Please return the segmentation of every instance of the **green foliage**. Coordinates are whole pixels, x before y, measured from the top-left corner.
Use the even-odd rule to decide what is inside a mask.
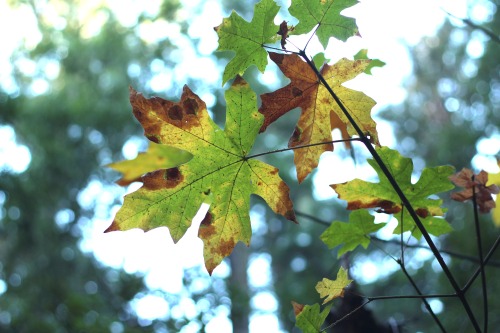
[[[382,61],[378,59],[371,59],[371,61],[368,67],[367,66],[364,72],[367,74],[372,74],[371,70],[376,67],[381,67],[385,66],[385,62]],[[354,55],[354,60],[357,60],[370,59],[367,54],[369,50],[365,49],[361,49],[358,53]]]
[[[305,34],[310,32],[315,26],[319,25],[315,32],[324,48],[327,47],[330,37],[334,37],[345,42],[348,38],[358,34],[358,29],[354,19],[339,15],[341,11],[356,4],[357,0],[332,0],[320,1],[294,0],[290,6],[289,11],[292,15],[299,19],[299,22],[292,33],[295,34]]]
[[[223,20],[222,24],[215,28],[219,36],[219,44],[218,51],[227,50],[235,51],[235,56],[227,65],[224,71],[222,83],[224,84],[237,75],[242,75],[249,66],[254,65],[263,73],[267,64],[267,53],[263,47],[265,44],[272,43],[278,40],[277,32],[279,27],[273,23],[274,18],[278,12],[279,8],[273,0],[262,0],[255,5],[255,10],[253,18],[250,23],[246,21],[234,11],[231,13],[230,17]]]
[[[301,329],[305,333],[317,333],[321,332],[321,328],[330,310],[331,305],[326,307],[321,311],[320,304],[314,304],[312,305],[306,305],[301,307],[303,307],[297,315],[296,313],[296,326]]]
[[[211,119],[206,109],[205,103],[186,86],[180,101],[176,103],[157,98],[147,99],[133,90],[130,97],[134,114],[144,128],[146,136],[157,143],[185,150],[194,157],[183,165],[173,165],[169,163],[142,177],[143,187],[125,197],[124,203],[108,231],[125,230],[136,228],[147,230],[166,225],[176,242],[185,234],[198,210],[203,202],[210,203],[210,208],[200,227],[199,236],[204,240],[205,248],[204,254],[207,269],[210,273],[224,258],[230,254],[239,240],[249,246],[251,234],[249,214],[251,193],[256,194],[265,199],[273,210],[291,220],[296,221],[288,188],[278,175],[278,169],[259,161],[247,157],[263,121],[263,116],[257,111],[255,94],[240,76],[226,93],[227,109],[226,127],[223,132]]]
[[[12,63],[29,62],[33,67],[33,77],[24,76],[21,71],[13,70],[10,80],[17,90],[13,95],[3,83],[0,88],[0,127],[12,127],[19,141],[29,149],[31,161],[27,170],[20,174],[10,173],[0,168],[0,202],[1,248],[0,253],[2,288],[0,299],[0,331],[6,333],[29,332],[47,333],[60,332],[108,332],[115,327],[125,333],[151,332],[153,328],[140,325],[138,317],[128,306],[137,294],[145,289],[141,276],[126,274],[123,270],[106,267],[85,250],[82,234],[88,234],[95,207],[99,206],[100,218],[107,218],[105,212],[113,203],[111,183],[96,183],[106,175],[102,165],[108,163],[115,153],[117,157],[124,142],[138,129],[127,110],[127,91],[130,80],[125,70],[131,62],[151,57],[143,48],[138,37],[127,33],[112,15],[108,16],[100,35],[81,39],[81,16],[76,3],[72,3],[70,12],[64,16],[65,24],[55,29],[41,12],[31,13],[28,3],[14,1],[31,19],[18,24],[39,27],[41,42],[37,45],[21,43],[12,57]],[[27,87],[38,80],[51,86],[46,94],[35,94]],[[48,67],[47,63],[58,69],[59,75],[45,83],[44,73]],[[89,183],[100,184],[89,200],[86,189]],[[45,2],[43,7],[57,17],[54,1]],[[97,74],[89,69],[90,64],[100,64],[102,70]],[[7,154],[0,148],[2,156],[15,160],[19,157]],[[140,55],[128,46],[141,45]],[[99,200],[106,194],[109,200]],[[103,81],[109,84],[103,90]],[[57,9],[70,7],[57,5]]]
[[[326,58],[324,53],[322,52],[320,52],[313,57],[313,61],[317,69],[321,69],[321,68],[324,64],[325,63],[329,62],[331,60]]]
[[[454,186],[448,178],[453,173],[454,168],[450,166],[442,166],[424,169],[419,179],[414,185],[411,181],[413,163],[411,159],[403,157],[395,150],[385,147],[379,147],[377,151],[385,164],[390,170],[395,179],[420,217],[424,220],[424,224],[430,228],[429,232],[438,235],[451,231],[451,228],[444,219],[435,218],[434,216],[442,216],[447,209],[441,207],[442,200],[428,197],[444,191],[452,190]],[[347,208],[351,210],[366,208],[377,208],[379,212],[394,214],[401,224],[401,228],[394,231],[414,231],[413,235],[418,239],[422,235],[415,228],[415,224],[407,215],[398,195],[378,164],[372,158],[367,161],[377,173],[379,177],[379,183],[374,183],[356,179],[343,184],[331,185],[338,194],[340,199],[347,201]]]
[[[330,249],[343,244],[338,251],[338,257],[342,256],[346,252],[354,250],[358,246],[362,246],[366,249],[370,242],[369,234],[375,232],[384,226],[384,223],[374,224],[374,218],[367,210],[356,210],[350,214],[349,222],[335,221],[325,230],[321,236],[321,239]]]
[[[310,56],[303,49],[296,52],[284,49],[288,35],[314,33],[325,49],[331,36],[343,41],[359,33],[354,19],[339,15],[342,10],[355,4],[354,0],[336,1],[315,1],[293,0],[289,12],[300,21],[295,27],[289,27],[285,20],[279,27],[274,24],[279,8],[273,0],[263,0],[255,6],[254,16],[250,24],[233,11],[215,30],[219,37],[219,50],[235,51],[235,55],[226,66],[222,79],[223,84],[236,77],[231,87],[226,93],[227,108],[226,127],[221,131],[208,115],[204,102],[186,86],[179,103],[158,98],[146,99],[133,90],[130,95],[134,114],[144,128],[146,137],[166,149],[173,147],[190,153],[170,163],[171,151],[162,157],[156,153],[147,153],[154,161],[154,171],[146,167],[134,171],[132,179],[148,171],[140,178],[144,187],[125,197],[125,201],[108,231],[136,228],[146,230],[167,225],[175,242],[184,235],[202,202],[210,204],[209,211],[201,223],[199,235],[204,242],[205,263],[209,273],[231,252],[238,241],[250,245],[251,231],[249,216],[251,193],[263,198],[274,212],[295,222],[295,216],[288,186],[278,175],[278,169],[255,159],[262,156],[287,150],[293,150],[298,183],[302,183],[318,164],[321,153],[333,150],[332,129],[340,129],[343,142],[360,141],[373,156],[368,162],[378,175],[378,183],[358,179],[331,186],[352,212],[349,223],[335,221],[320,237],[330,247],[342,246],[338,252],[339,256],[360,246],[366,249],[370,241],[367,235],[380,229],[384,224],[374,224],[374,218],[366,209],[393,215],[400,223],[394,234],[410,231],[416,239],[424,237],[454,290],[456,296],[462,293],[429,235],[439,236],[453,230],[443,217],[446,211],[437,195],[455,188],[449,179],[454,170],[450,165],[424,168],[418,181],[412,183],[413,162],[395,150],[380,145],[375,123],[371,116],[374,100],[362,93],[346,88],[343,84],[363,73],[371,74],[371,68],[385,65],[382,61],[368,59],[366,50],[359,51],[352,60],[344,58],[332,66],[325,63],[324,53]],[[281,53],[269,52],[269,56],[291,82],[285,87],[261,95],[262,104],[258,111],[256,94],[240,76],[253,64],[263,73],[267,64],[267,50],[280,50],[269,45],[281,39]],[[297,107],[301,108],[301,114],[286,149],[252,155],[248,155],[260,130],[265,135],[270,124]],[[319,305],[305,306],[295,304],[297,326],[307,332],[319,332],[330,310],[330,305],[322,311]],[[336,280],[324,279],[315,286],[325,303],[342,296],[350,282],[346,269],[340,269]],[[401,244],[401,259],[396,259],[417,294],[422,294],[404,265],[405,244]],[[466,299],[460,296],[460,301],[477,332],[477,323]],[[424,304],[441,327],[424,297]],[[475,189],[473,185],[467,191],[468,199]],[[482,275],[485,265],[480,257]],[[133,166],[123,169],[129,173]]]

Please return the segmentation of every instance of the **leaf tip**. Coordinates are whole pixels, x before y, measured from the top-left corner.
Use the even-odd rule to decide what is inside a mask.
[[[286,211],[283,215],[284,217],[290,221],[294,222],[295,224],[299,224],[299,223],[296,217],[295,211],[293,209]]]
[[[115,219],[110,226],[105,230],[104,229],[104,233],[106,233],[114,231],[119,231],[121,230],[119,226],[118,227],[118,222],[117,224]]]
[[[303,310],[305,306],[302,304],[298,303],[294,301],[291,301],[295,316],[298,316]]]

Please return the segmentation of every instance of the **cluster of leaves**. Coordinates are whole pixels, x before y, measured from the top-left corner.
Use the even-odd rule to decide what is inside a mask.
[[[413,165],[411,159],[401,156],[397,151],[380,145],[375,124],[370,112],[376,102],[362,92],[347,88],[343,84],[362,73],[369,73],[372,67],[382,62],[368,59],[364,49],[351,60],[344,58],[331,65],[327,63],[323,53],[310,57],[302,50],[292,52],[286,49],[289,36],[313,33],[325,49],[331,37],[344,41],[349,37],[359,35],[355,20],[340,14],[342,10],[355,4],[355,0],[317,1],[293,0],[288,12],[300,21],[294,28],[284,22],[279,26],[274,23],[280,7],[272,0],[263,0],[256,4],[252,22],[247,22],[234,11],[215,30],[219,37],[219,50],[234,51],[234,56],[224,69],[222,84],[234,79],[226,92],[227,112],[225,128],[221,129],[210,118],[205,103],[185,85],[178,103],[157,97],[148,99],[131,88],[130,95],[134,115],[144,128],[145,135],[151,142],[149,149],[134,160],[115,163],[110,166],[124,174],[119,184],[126,185],[134,181],[142,182],[143,187],[125,197],[123,204],[107,232],[137,228],[145,230],[167,226],[175,242],[185,234],[202,203],[208,203],[210,207],[199,228],[199,237],[203,240],[205,264],[209,274],[232,251],[237,242],[250,243],[251,231],[249,215],[251,193],[264,199],[273,211],[291,221],[297,222],[287,184],[279,177],[279,169],[256,159],[263,154],[248,155],[257,135],[266,131],[269,125],[288,112],[298,107],[302,113],[287,146],[293,150],[298,182],[302,182],[317,167],[321,153],[333,150],[331,131],[339,128],[345,141],[360,140],[376,147],[375,152],[380,158],[367,161],[378,174],[378,183],[358,179],[331,186],[346,203],[349,210],[354,210],[348,222],[334,221],[320,238],[331,248],[341,246],[338,256],[359,246],[367,247],[370,241],[368,235],[385,226],[374,222],[373,211],[393,215],[401,223],[394,233],[410,231],[415,238],[422,237],[422,230],[381,167],[381,163],[386,167],[405,195],[428,233],[438,236],[453,230],[443,217],[445,213],[441,200],[429,197],[454,188],[450,178],[457,184],[469,188],[454,197],[464,200],[470,197],[470,187],[482,185],[479,202],[490,208],[494,206],[491,196],[498,188],[486,186],[487,177],[478,176],[475,183],[471,173],[452,177],[454,169],[449,166],[425,168],[416,184],[412,182]],[[262,103],[258,108],[256,94],[241,76],[252,64],[264,73],[269,57],[291,81],[287,86],[260,96]],[[298,325],[306,332],[319,332],[330,306],[321,310],[320,305],[306,306],[294,304]],[[342,295],[350,282],[345,269],[341,268],[335,281],[325,279],[317,284],[317,290],[326,303]]]

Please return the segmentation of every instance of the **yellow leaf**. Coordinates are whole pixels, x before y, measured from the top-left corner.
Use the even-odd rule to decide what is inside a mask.
[[[262,105],[259,110],[265,118],[260,131],[264,131],[270,124],[286,113],[300,106],[302,112],[294,132],[289,141],[289,147],[296,147],[325,142],[323,145],[316,145],[294,150],[294,160],[297,170],[297,175],[299,182],[303,181],[312,170],[317,167],[320,155],[324,152],[333,150],[331,131],[338,127],[342,133],[342,138],[347,139],[357,134],[342,111],[324,85],[320,83],[316,74],[300,56],[269,53],[270,57],[279,67],[284,74],[291,80],[290,84],[274,92],[261,95]],[[363,73],[371,61],[367,59],[353,61],[343,58],[333,65],[325,64],[321,70],[321,74],[349,112],[363,132],[369,136],[375,144],[379,145],[375,122],[371,117],[371,110],[375,104],[375,101],[363,93],[344,87],[343,83],[353,79],[359,74]]]
[[[494,224],[498,227],[500,227],[500,194],[497,194],[495,203],[496,207],[491,211]],[[498,186],[500,186],[500,172],[494,174],[490,173],[488,175],[488,181],[485,186],[489,186],[494,184]],[[500,166],[500,159],[498,162],[499,168]]]
[[[341,267],[338,272],[336,280],[332,280],[325,278],[321,281],[317,283],[316,288],[317,292],[319,293],[321,298],[325,298],[323,305],[334,299],[339,297],[343,297],[345,288],[353,281],[348,279],[347,270]]]

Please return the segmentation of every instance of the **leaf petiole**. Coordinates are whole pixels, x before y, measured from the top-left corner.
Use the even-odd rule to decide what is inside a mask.
[[[346,142],[361,141],[361,138],[350,138],[348,139],[332,140],[330,141],[320,142],[309,144],[302,145],[291,147],[274,150],[256,154],[247,156],[246,155],[245,160],[246,160],[266,155],[283,152],[288,151],[296,150],[310,147],[328,144],[332,144]]]

